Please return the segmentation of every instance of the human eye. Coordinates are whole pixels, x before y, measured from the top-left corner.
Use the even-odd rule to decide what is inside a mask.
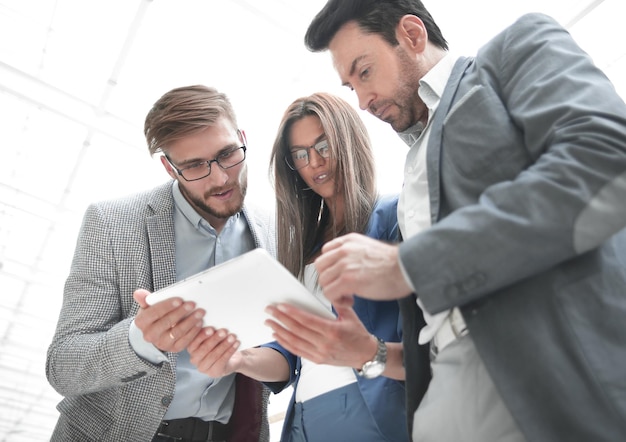
[[[327,157],[329,153],[329,147],[328,140],[323,140],[321,141],[315,145],[315,148],[319,154],[325,157]]]
[[[306,160],[308,156],[308,151],[305,149],[298,149],[296,150],[292,150],[291,153],[293,159],[297,161]]]
[[[362,80],[364,80],[368,78],[370,74],[370,68],[365,68],[360,71],[359,78]]]
[[[191,164],[187,166],[180,170],[185,170],[194,171],[199,170],[202,168],[206,167],[206,161],[199,161],[201,162],[196,162]]]
[[[222,159],[226,159],[233,155],[238,149],[239,148],[233,148],[222,152],[218,155],[218,159],[220,160]]]

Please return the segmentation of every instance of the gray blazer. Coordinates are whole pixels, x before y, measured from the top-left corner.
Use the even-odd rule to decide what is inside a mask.
[[[460,305],[479,353],[504,400],[529,441],[626,441],[626,229],[626,106],[606,77],[555,21],[540,14],[528,14],[500,34],[480,50],[474,60],[456,65],[434,117],[427,155],[433,227],[407,240],[400,247],[401,259],[424,306],[432,314]]]
[[[65,285],[64,297],[56,332],[47,354],[46,371],[49,382],[64,398],[58,406],[60,417],[51,440],[66,441],[151,441],[174,394],[176,353],[168,353],[169,363],[154,365],[138,357],[129,344],[128,335],[129,326],[138,308],[131,295],[138,287],[154,291],[175,283],[175,250],[172,185],[170,181],[150,191],[119,200],[93,204],[86,211],[78,239],[70,272]],[[273,217],[246,205],[243,211],[258,247],[266,248],[275,256],[275,231]],[[262,416],[260,440],[268,440],[267,402],[268,390],[263,388],[260,400]]]

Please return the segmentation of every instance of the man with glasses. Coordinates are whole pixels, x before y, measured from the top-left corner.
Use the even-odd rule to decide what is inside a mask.
[[[176,298],[148,306],[144,298],[150,293],[258,247],[266,248],[275,255],[275,230],[271,215],[244,203],[247,187],[246,136],[238,127],[232,105],[224,94],[204,86],[190,86],[170,90],[158,100],[147,115],[144,129],[150,154],[160,153],[163,166],[173,180],[152,190],[123,199],[92,204],[86,211],[69,276],[66,282],[63,303],[55,335],[48,351],[46,370],[49,382],[64,398],[59,405],[60,417],[52,437],[52,441],[151,441],[201,441],[269,440],[267,402],[269,391],[259,383],[239,374],[215,378],[202,374],[191,364],[186,347],[201,329],[204,312],[192,303]]]

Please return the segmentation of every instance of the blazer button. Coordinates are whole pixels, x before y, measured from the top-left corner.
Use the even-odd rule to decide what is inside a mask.
[[[166,407],[170,405],[172,400],[172,396],[166,395],[168,396],[163,396],[161,400],[161,404]]]

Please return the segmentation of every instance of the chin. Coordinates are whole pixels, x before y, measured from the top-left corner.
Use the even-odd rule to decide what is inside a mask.
[[[227,218],[236,214],[240,212],[243,208],[243,197],[239,201],[228,204],[224,207],[222,206],[220,211],[218,208],[213,208],[213,211],[216,216],[223,218]]]

